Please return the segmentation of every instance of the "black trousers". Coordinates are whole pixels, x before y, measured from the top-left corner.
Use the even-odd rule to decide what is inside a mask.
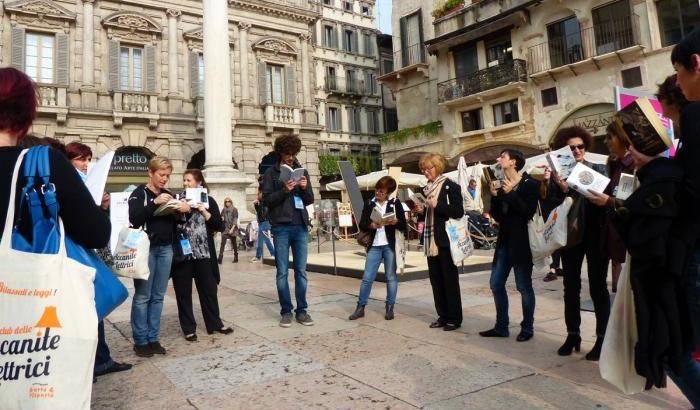
[[[564,274],[565,320],[568,334],[579,334],[581,321],[580,304],[581,282],[581,270],[584,256],[586,257],[587,263],[590,295],[593,301],[596,319],[596,334],[600,337],[604,337],[610,312],[610,299],[607,287],[607,265],[600,249],[599,241],[595,239],[596,235],[592,234],[585,236],[582,243],[574,247],[561,250],[561,256]]]
[[[217,294],[217,282],[212,271],[212,261],[208,259],[198,259],[183,262],[173,267],[172,277],[177,303],[179,320],[182,330],[185,335],[196,333],[196,322],[194,317],[192,299],[192,284],[193,278],[196,285],[206,330],[210,332],[224,328],[220,316]]]
[[[462,314],[461,295],[459,283],[458,271],[452,259],[449,247],[439,247],[437,256],[427,258],[428,264],[430,281],[433,292],[435,306],[439,322],[461,325],[462,319]]]
[[[552,262],[550,265],[550,269],[556,269],[560,268],[561,256],[561,250],[556,250],[552,255]]]
[[[235,235],[230,235],[226,233],[222,234],[220,250],[218,257],[218,261],[222,263],[225,248],[227,241],[231,241],[233,245],[234,257],[237,261],[238,257],[238,252],[237,239]]]

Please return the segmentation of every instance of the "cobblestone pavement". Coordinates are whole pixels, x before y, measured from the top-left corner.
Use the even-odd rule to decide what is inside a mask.
[[[243,252],[237,265],[228,256],[224,259],[219,297],[222,319],[235,327],[234,335],[207,335],[203,327],[198,330],[199,342],[185,342],[180,330],[172,285],[167,292],[161,330],[161,343],[169,350],[166,356],[143,359],[133,355],[129,321],[130,299],[111,315],[106,325],[107,337],[114,359],[136,364],[132,371],[100,377],[93,390],[93,409],[301,409],[312,408],[347,409],[473,409],[478,408],[539,409],[543,408],[588,409],[636,409],[659,408],[687,409],[691,407],[675,386],[631,396],[623,395],[600,378],[597,365],[582,358],[592,346],[595,337],[593,313],[582,312],[582,353],[560,358],[555,351],[565,338],[561,280],[544,284],[540,273],[533,280],[537,296],[535,336],[530,342],[518,343],[514,340],[521,317],[520,299],[511,277],[509,282],[511,338],[498,340],[480,338],[476,332],[492,327],[496,315],[488,284],[489,272],[477,272],[460,277],[464,315],[463,326],[453,333],[427,327],[434,318],[431,288],[428,279],[399,284],[395,320],[387,321],[383,319],[385,285],[376,282],[365,318],[352,322],[347,320],[357,301],[359,280],[309,272],[308,301],[315,326],[305,327],[295,323],[287,330],[278,326],[279,313],[273,268],[247,261],[252,255]],[[195,301],[197,320],[202,323],[199,307]]]

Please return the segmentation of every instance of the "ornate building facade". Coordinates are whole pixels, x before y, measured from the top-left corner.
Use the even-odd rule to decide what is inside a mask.
[[[204,84],[203,2],[194,0],[21,0],[4,2],[0,17],[0,58],[2,65],[12,65],[24,71],[38,83],[40,95],[39,115],[32,130],[36,134],[53,137],[65,142],[80,141],[90,146],[98,159],[108,150],[117,150],[108,185],[113,190],[144,181],[145,163],[150,155],[163,155],[173,160],[175,168],[171,186],[180,187],[180,174],[188,167],[203,168],[205,159]],[[298,159],[318,181],[319,118],[315,101],[316,74],[312,33],[320,16],[320,6],[315,0],[228,0],[229,54],[219,56],[228,60],[229,69],[232,160],[237,171],[239,186],[245,187],[246,195],[240,195],[237,206],[245,208],[244,200],[255,196],[259,160],[270,150],[275,137],[283,133],[293,133],[300,136],[304,145]]]

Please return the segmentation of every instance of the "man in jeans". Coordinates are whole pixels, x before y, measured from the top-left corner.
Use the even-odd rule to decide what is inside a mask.
[[[255,257],[250,260],[252,262],[258,262],[262,260],[263,256],[263,243],[266,245],[271,256],[275,256],[273,245],[269,236],[270,234],[270,224],[267,218],[267,207],[262,204],[262,185],[260,185],[258,189],[258,199],[254,202],[254,206],[256,213],[256,217],[258,224],[258,234],[256,244],[256,252]]]
[[[268,207],[268,218],[271,225],[275,248],[276,276],[278,295],[281,307],[280,327],[290,327],[292,323],[292,304],[288,282],[289,248],[292,250],[295,276],[296,322],[310,327],[314,322],[306,311],[308,306],[306,299],[307,282],[306,267],[308,248],[308,231],[310,223],[306,207],[315,201],[307,170],[299,181],[290,180],[284,183],[280,179],[281,166],[285,165],[295,169],[301,167],[295,159],[301,148],[301,140],[295,135],[284,135],[277,138],[274,143],[274,150],[279,156],[279,162],[264,173],[262,187],[262,204]]]

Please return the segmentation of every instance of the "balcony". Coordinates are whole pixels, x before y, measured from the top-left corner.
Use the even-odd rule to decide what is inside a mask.
[[[359,96],[367,94],[365,88],[365,81],[352,78],[347,78],[335,76],[326,76],[324,90],[329,93],[333,94],[348,95],[357,95]]]
[[[533,77],[552,74],[562,67],[562,71],[567,69],[576,74],[576,67],[591,61],[598,69],[600,61],[606,58],[616,56],[623,62],[622,58],[624,54],[641,50],[642,46],[639,25],[639,17],[635,15],[626,17],[596,25],[571,34],[567,36],[556,38],[529,48],[528,53],[528,73]]]
[[[159,117],[158,110],[158,96],[156,95],[135,91],[119,91],[113,93],[114,105],[114,123],[117,128],[121,126],[124,118],[128,118],[140,120],[146,120],[149,124],[149,128],[154,129],[157,127]]]
[[[438,101],[440,104],[463,99],[470,96],[513,84],[523,83],[527,83],[527,74],[526,63],[524,60],[517,59],[504,62],[496,66],[487,68],[466,76],[445,81],[438,84]]]
[[[39,84],[38,89],[39,98],[38,101],[39,105],[38,110],[41,113],[56,114],[57,123],[61,124],[65,123],[68,111],[67,102],[67,91],[66,87],[44,84]]]
[[[389,73],[385,74],[378,78],[379,82],[387,85],[393,89],[399,79],[405,78],[413,73],[418,73],[427,78],[429,75],[429,69],[426,56],[425,47],[423,43],[418,43],[401,50],[393,52],[393,71]]]
[[[280,128],[298,130],[294,132],[297,134],[301,124],[301,113],[299,108],[292,106],[267,104],[265,107],[265,119],[267,123],[267,132],[272,133],[275,128]]]

